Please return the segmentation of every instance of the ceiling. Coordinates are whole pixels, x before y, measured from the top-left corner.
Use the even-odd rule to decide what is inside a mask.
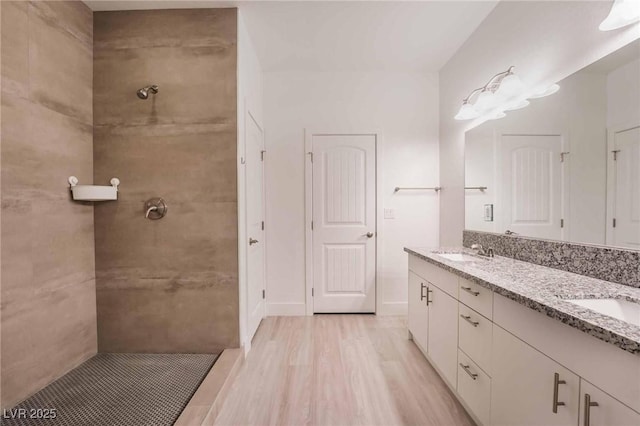
[[[95,11],[173,8],[238,7],[245,22],[263,68],[264,72],[289,71],[367,71],[434,72],[439,70],[472,33],[496,5],[497,1],[236,1],[139,1],[100,0],[84,2]]]

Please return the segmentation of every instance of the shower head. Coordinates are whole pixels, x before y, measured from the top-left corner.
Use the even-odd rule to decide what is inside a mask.
[[[150,85],[152,86],[147,86],[138,90],[137,95],[140,99],[144,100],[148,99],[149,95],[149,93],[156,94],[158,93],[158,86],[156,85]]]

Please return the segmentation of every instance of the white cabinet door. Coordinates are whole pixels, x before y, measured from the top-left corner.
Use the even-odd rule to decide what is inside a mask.
[[[581,382],[580,401],[580,425],[589,426],[621,426],[640,425],[640,414],[631,409],[588,382],[583,379]],[[588,408],[587,403],[590,403]]]
[[[579,377],[495,324],[493,330],[491,409],[491,425],[547,425],[576,425],[578,421],[579,403]]]
[[[432,361],[442,374],[446,380],[452,385],[456,384],[457,362],[458,322],[458,302],[446,293],[432,284],[429,284],[428,303],[429,307],[428,336],[428,353]]]
[[[409,274],[409,286],[408,293],[409,297],[408,304],[408,327],[413,337],[414,342],[426,352],[428,340],[428,308],[426,303],[427,291],[427,282],[417,275],[410,271]]]

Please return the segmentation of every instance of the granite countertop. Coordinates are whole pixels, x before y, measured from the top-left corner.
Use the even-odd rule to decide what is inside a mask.
[[[517,260],[504,257],[486,258],[475,255],[474,251],[464,248],[440,248],[436,249],[418,248],[405,248],[406,252],[492,290],[497,293],[553,318],[631,353],[640,354],[640,327],[596,312],[569,302],[565,299],[613,298],[624,299],[640,303],[640,289]],[[461,253],[474,255],[479,260],[471,262],[457,262],[441,257],[437,253]]]

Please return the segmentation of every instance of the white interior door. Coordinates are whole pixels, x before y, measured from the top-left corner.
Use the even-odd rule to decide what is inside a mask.
[[[636,127],[614,133],[614,147],[616,159],[614,163],[615,174],[614,179],[615,184],[614,193],[614,210],[615,226],[613,230],[613,245],[640,249],[640,127]]]
[[[352,312],[375,312],[376,199],[376,137],[372,135],[314,135],[312,139],[313,165],[313,232],[313,305],[315,313]]]
[[[561,220],[563,196],[561,163],[562,139],[561,135],[502,135],[500,142],[501,170],[502,175],[499,180],[501,207],[496,210],[501,217],[495,217],[501,224],[501,229],[513,231],[523,235],[559,240],[563,237]]]
[[[263,220],[264,216],[263,181],[263,132],[248,112],[246,122],[246,182],[247,234],[249,238],[247,242],[247,284],[248,292],[247,296],[248,312],[247,330],[249,340],[253,337],[265,313],[265,302],[264,298],[265,282],[265,269],[264,265],[265,257]]]

